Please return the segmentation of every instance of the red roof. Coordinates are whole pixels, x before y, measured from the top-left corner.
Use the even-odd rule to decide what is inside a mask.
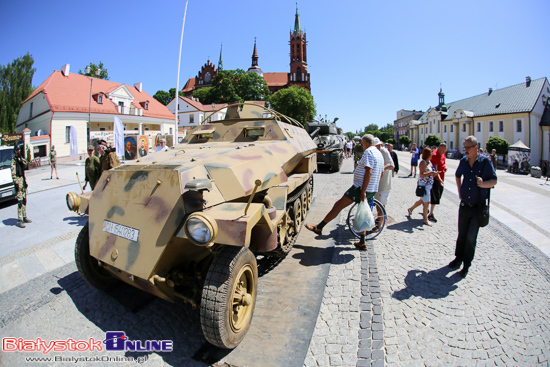
[[[194,90],[195,86],[195,78],[190,78],[186,83],[181,92],[189,92]]]
[[[288,82],[288,73],[284,72],[264,72],[263,75],[264,79],[266,82],[268,86],[285,86]]]
[[[134,97],[133,105],[143,110],[143,116],[157,118],[173,119],[174,115],[170,112],[168,108],[156,100],[144,91],[140,92],[136,87],[101,79],[94,78],[92,85],[92,92],[91,109],[90,106],[90,86],[91,82],[89,78],[83,75],[72,73],[65,77],[60,71],[55,71],[23,102],[25,102],[41,92],[45,94],[50,105],[50,109],[54,112],[83,112],[88,113],[89,109],[91,113],[120,114],[117,106],[104,95],[102,104],[97,102],[97,94],[107,94],[123,86],[125,86]],[[148,109],[143,108],[138,102],[148,101]]]
[[[216,104],[214,109],[213,109],[211,104],[203,104],[199,101],[194,100],[190,98],[179,96],[180,100],[190,105],[196,109],[197,110],[206,112],[210,112],[221,109],[227,105],[227,103]]]

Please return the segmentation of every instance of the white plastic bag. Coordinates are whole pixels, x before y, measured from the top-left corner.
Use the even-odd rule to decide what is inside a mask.
[[[375,227],[375,220],[369,205],[366,199],[358,204],[356,213],[352,224],[355,231],[358,232],[368,231]]]

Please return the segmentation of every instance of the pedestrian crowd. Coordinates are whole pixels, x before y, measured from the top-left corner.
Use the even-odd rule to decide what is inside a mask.
[[[464,267],[460,270],[461,277],[466,277],[474,257],[479,229],[487,224],[489,219],[490,189],[496,185],[497,179],[495,168],[497,160],[496,151],[493,150],[491,155],[484,155],[475,136],[468,136],[464,143],[464,154],[455,173],[455,178],[460,200],[458,219],[458,234],[455,250],[455,258],[448,265],[452,268]],[[352,204],[367,201],[372,208],[374,198],[384,206],[388,204],[391,187],[391,179],[399,170],[399,162],[391,144],[385,144],[370,134],[366,134],[360,140],[360,144],[355,144],[351,149],[346,143],[346,157],[354,156],[355,166],[353,184],[333,206],[319,224],[307,223],[305,228],[321,236],[323,228],[345,208]],[[411,155],[411,171],[408,177],[416,178],[418,173],[416,192],[417,199],[407,212],[409,219],[417,207],[422,207],[424,225],[431,227],[437,220],[434,212],[443,195],[445,183],[447,145],[442,143],[437,147],[424,147],[421,152],[414,143],[409,151]],[[365,232],[361,232],[359,241],[353,244],[360,250],[367,250]],[[378,230],[376,222],[374,231]]]

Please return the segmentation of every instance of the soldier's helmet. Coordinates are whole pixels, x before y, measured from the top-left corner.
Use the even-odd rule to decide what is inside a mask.
[[[23,150],[23,146],[24,146],[23,142],[19,141],[14,145],[14,153],[17,149],[18,150],[22,151]]]

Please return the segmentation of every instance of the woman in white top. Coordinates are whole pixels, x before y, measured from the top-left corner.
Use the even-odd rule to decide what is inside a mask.
[[[419,173],[418,186],[425,186],[425,192],[424,196],[414,203],[412,207],[408,209],[408,216],[410,217],[414,209],[423,204],[424,225],[432,226],[428,219],[429,206],[430,202],[430,191],[432,187],[434,180],[434,176],[438,175],[438,171],[435,171],[431,165],[430,162],[432,155],[432,150],[429,148],[424,148],[422,152],[422,160],[419,165]]]

